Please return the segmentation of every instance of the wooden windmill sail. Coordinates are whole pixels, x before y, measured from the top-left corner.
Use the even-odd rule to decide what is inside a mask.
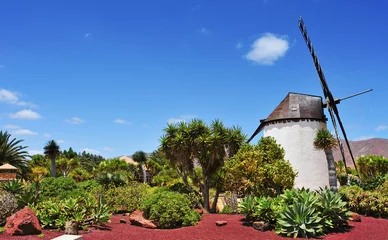
[[[301,17],[298,25],[312,57],[317,73],[319,77],[324,96],[325,100],[324,106],[328,109],[338,143],[342,157],[342,159],[346,168],[346,164],[344,150],[338,130],[337,125],[337,121],[338,121],[340,128],[346,144],[348,148],[352,161],[356,170],[358,169],[355,163],[354,158],[348,139],[346,132],[340,117],[337,105],[341,100],[347,99],[367,92],[372,91],[372,89],[341,99],[334,99],[334,98],[329,88],[327,83],[323,72],[317,57],[310,38],[309,38],[306,27],[303,21],[302,17]]]

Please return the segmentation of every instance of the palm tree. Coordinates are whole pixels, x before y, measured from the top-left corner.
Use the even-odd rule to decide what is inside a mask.
[[[53,177],[56,177],[56,165],[55,161],[58,156],[59,156],[60,152],[60,148],[58,144],[53,140],[49,141],[48,141],[44,148],[44,153],[51,161],[51,173]]]
[[[27,169],[26,158],[29,157],[28,153],[25,149],[28,147],[19,145],[25,140],[16,140],[16,138],[10,140],[11,135],[6,132],[0,131],[0,165],[2,165],[6,163],[10,164],[20,169],[22,176],[26,177],[25,176]]]
[[[141,151],[136,151],[132,156],[132,157],[134,161],[139,163],[141,168],[143,172],[143,182],[146,183],[147,181],[147,175],[146,170],[144,164],[147,160],[147,156],[145,152]]]
[[[329,178],[329,184],[331,189],[336,192],[338,191],[337,185],[336,170],[334,158],[331,150],[337,147],[337,142],[333,135],[325,128],[323,128],[318,130],[315,138],[313,143],[315,148],[319,150],[324,150],[328,164]]]

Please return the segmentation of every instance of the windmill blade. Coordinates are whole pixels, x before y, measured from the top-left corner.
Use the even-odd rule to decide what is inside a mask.
[[[336,136],[340,150],[343,162],[345,166],[345,171],[347,175],[347,165],[346,163],[344,149],[339,135],[337,127],[336,122],[333,111],[332,107],[329,105],[328,104],[328,109],[333,125],[333,126]]]
[[[331,108],[333,109],[334,113],[336,116],[342,132],[348,149],[353,163],[356,171],[358,172],[357,166],[355,162],[353,154],[348,140],[345,129],[344,128],[343,124],[339,115],[339,113],[336,105],[335,102]]]
[[[346,168],[346,163],[344,154],[344,150],[338,132],[334,115],[336,116],[346,143],[356,170],[357,172],[357,167],[355,163],[354,158],[344,127],[340,118],[339,114],[334,97],[329,89],[328,85],[316,54],[311,41],[308,35],[306,27],[303,21],[302,17],[301,17],[298,24],[304,39],[306,43],[311,55],[313,59],[314,65],[318,74],[323,92],[327,102],[327,105],[336,134],[343,160]]]

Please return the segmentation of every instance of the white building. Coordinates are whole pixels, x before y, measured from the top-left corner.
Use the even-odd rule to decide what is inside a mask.
[[[264,130],[264,136],[271,136],[285,149],[285,158],[290,161],[291,165],[297,172],[295,183],[295,188],[303,188],[318,189],[321,187],[329,186],[329,180],[328,165],[324,151],[315,149],[313,143],[317,130],[322,128],[326,128],[326,118],[323,111],[322,97],[295,93],[289,93],[284,99],[266,119],[262,120],[260,125],[250,139],[254,138],[260,131]]]

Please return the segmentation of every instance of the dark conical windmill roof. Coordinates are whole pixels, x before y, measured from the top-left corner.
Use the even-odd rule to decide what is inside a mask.
[[[322,98],[319,96],[310,95],[290,92],[266,119],[262,120],[260,125],[252,136],[248,141],[248,142],[253,138],[263,129],[266,124],[273,122],[284,120],[300,120],[305,119],[321,121],[327,121],[323,111]]]

